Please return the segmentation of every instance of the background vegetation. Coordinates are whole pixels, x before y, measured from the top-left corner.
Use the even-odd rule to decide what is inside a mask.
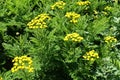
[[[62,9],[55,5],[55,3],[60,0],[0,0],[0,80],[120,80],[120,42],[119,44],[120,38],[120,0],[87,0],[89,3],[85,4],[79,5],[75,2],[83,1],[87,1],[85,0],[62,0],[66,5],[62,5]],[[20,57],[25,56],[30,57],[33,68],[34,66],[33,72],[29,72],[26,70],[17,70],[15,73],[11,70],[15,65],[13,61],[16,57]],[[27,24],[32,20],[39,15],[44,13],[48,14],[50,20],[46,21],[47,27],[45,28],[30,28]],[[70,19],[65,16],[67,12],[74,12],[81,16],[77,17],[77,22],[70,22]],[[70,37],[68,37],[68,41],[64,40],[65,35],[75,33],[84,38],[79,41],[75,41]],[[93,57],[94,60],[90,60],[92,55],[87,55],[87,53],[92,54],[91,50],[94,50],[93,54],[98,54],[98,59],[97,57]],[[54,5],[55,9],[50,8]],[[87,59],[83,56],[90,57]],[[75,18],[75,13],[74,16]]]

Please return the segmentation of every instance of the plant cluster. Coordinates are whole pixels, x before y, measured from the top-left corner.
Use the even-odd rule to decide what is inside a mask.
[[[92,51],[86,52],[86,54],[82,57],[86,60],[88,60],[93,61],[98,58],[99,58],[98,53],[97,54],[94,50],[90,50]]]
[[[77,20],[80,16],[81,15],[74,12],[67,12],[65,16],[66,17],[72,20],[69,21],[74,23],[79,22]]]
[[[32,61],[30,57],[24,56],[20,56],[22,57],[16,57],[11,61],[14,62],[13,66],[11,70],[12,72],[16,72],[21,69],[21,70],[26,69],[30,72],[33,72],[34,67],[33,69],[32,65]]]
[[[56,0],[34,0],[36,1],[30,0],[2,0],[0,3],[0,43],[0,80],[120,80],[120,37],[119,39],[120,33],[120,1],[118,0],[62,0],[64,1]]]
[[[73,33],[71,34],[67,34],[64,39],[64,41],[67,41],[71,39],[72,41],[77,42],[79,42],[84,38],[82,37],[77,33]]]
[[[89,5],[90,3],[90,1],[80,1],[76,3],[81,6],[84,5]]]
[[[52,11],[53,10],[56,8],[60,9],[64,9],[65,3],[63,1],[59,1],[57,2],[53,5],[51,7]]]
[[[50,17],[47,15],[49,14],[41,14],[39,15],[32,20],[30,20],[32,21],[27,24],[29,27],[30,28],[46,28],[47,26],[45,21],[46,21],[47,18],[49,21]]]

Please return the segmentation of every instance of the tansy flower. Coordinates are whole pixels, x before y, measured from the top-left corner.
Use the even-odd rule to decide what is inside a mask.
[[[98,11],[94,10],[94,14],[97,15],[98,13]]]
[[[47,27],[46,20],[50,20],[50,18],[48,14],[44,13],[45,14],[41,14],[36,17],[35,18],[31,20],[32,21],[27,24],[29,27],[30,28],[46,28]]]
[[[104,39],[106,43],[117,42],[117,39],[113,37],[109,36],[105,37]]]
[[[90,3],[90,1],[80,1],[76,3],[80,6],[87,5],[91,4]]]
[[[11,69],[12,72],[15,72],[19,70],[28,70],[28,72],[33,72],[34,68],[32,66],[32,62],[33,62],[31,58],[32,57],[22,56],[20,57],[16,57],[12,60],[13,64],[13,67]]]
[[[67,34],[64,39],[64,41],[66,41],[70,40],[74,42],[81,42],[82,39],[83,41],[83,37],[82,37],[77,33],[73,33],[71,34]]]
[[[53,6],[52,4],[51,8],[53,10],[56,8],[60,9],[64,9],[64,7],[66,3],[62,1],[60,1],[56,2]]]
[[[101,12],[105,15],[108,15],[108,13],[104,11]]]
[[[112,7],[108,6],[107,6],[103,9],[109,11],[113,8]]]
[[[0,76],[0,80],[3,80],[2,76],[1,78]]]
[[[90,51],[85,53],[87,54],[83,55],[83,58],[86,60],[93,61],[98,58],[99,58],[98,53],[93,50]]]
[[[65,16],[66,17],[70,19],[70,22],[77,23],[79,21],[77,20],[80,16],[81,15],[74,12],[67,12]]]

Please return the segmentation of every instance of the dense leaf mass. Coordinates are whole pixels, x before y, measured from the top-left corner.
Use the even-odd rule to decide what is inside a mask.
[[[120,36],[120,0],[0,0],[0,80],[120,80]]]

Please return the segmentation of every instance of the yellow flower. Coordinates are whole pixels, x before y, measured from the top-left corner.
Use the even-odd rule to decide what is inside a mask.
[[[34,68],[29,68],[29,72],[33,72],[34,70]]]
[[[94,14],[97,15],[98,13],[98,11],[94,10]]]
[[[18,66],[18,63],[15,63],[12,65],[17,66]]]
[[[79,21],[77,20],[80,16],[81,15],[74,12],[67,12],[65,16],[66,17],[70,19],[70,22],[77,23]]]
[[[92,2],[89,1],[80,1],[76,3],[80,6],[87,5],[88,5]]]
[[[77,23],[79,21],[77,20],[74,19],[70,20],[70,22]]]
[[[31,20],[32,21],[27,24],[29,27],[30,28],[46,28],[47,26],[46,22],[44,21],[49,20],[50,20],[50,18],[48,14],[44,13],[45,14],[41,14],[36,17],[35,18]]]
[[[51,8],[53,10],[56,8],[60,9],[64,9],[64,7],[66,3],[62,1],[60,1],[56,2],[53,6],[52,4]]]
[[[33,72],[32,62],[33,62],[31,58],[32,57],[22,56],[20,57],[15,57],[12,61],[13,63],[14,61],[13,66],[11,69],[12,72],[17,72],[15,71],[27,69],[29,73],[30,72]],[[28,68],[25,67],[30,67]]]
[[[104,11],[101,12],[105,15],[108,15],[108,13]]]
[[[65,16],[65,17],[69,18],[73,18],[76,19],[80,17],[80,14],[78,14],[74,12],[67,12]]]
[[[117,39],[113,37],[109,36],[105,37],[104,39],[106,43],[117,42]]]
[[[103,9],[109,11],[113,8],[112,7],[108,6],[107,6]]]
[[[83,58],[86,60],[93,61],[98,58],[99,58],[98,53],[93,50],[90,51],[85,53],[87,54],[83,55]]]
[[[2,76],[1,78],[0,76],[0,80],[3,80]]]
[[[70,40],[74,42],[81,42],[82,39],[83,41],[83,37],[82,37],[77,33],[73,33],[71,34],[67,34],[64,39],[64,41],[66,41]]]

